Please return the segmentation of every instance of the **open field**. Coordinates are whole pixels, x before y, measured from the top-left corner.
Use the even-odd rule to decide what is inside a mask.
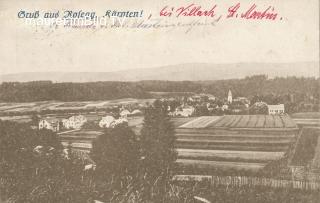
[[[152,92],[147,92],[152,95],[153,98],[157,98],[170,97],[175,97],[180,96],[178,97],[185,96],[192,96],[196,94],[197,93],[191,92],[156,92],[150,91]]]
[[[301,112],[299,113],[294,113],[290,115],[293,119],[304,119],[302,118],[307,119],[320,119],[320,112]]]
[[[212,161],[192,159],[178,159],[177,161],[178,165],[185,166],[193,167],[198,168],[212,168],[226,170],[230,169],[241,170],[257,171],[263,168],[266,164],[260,163],[237,162],[215,161]]]
[[[70,145],[72,148],[77,149],[90,150],[92,147],[92,141],[98,137],[99,135],[103,134],[102,129],[98,130],[80,130],[72,131],[64,133],[60,133],[59,136],[62,142],[62,144],[65,148],[66,147]]]
[[[282,116],[276,115],[231,115],[229,116],[225,116],[215,122],[213,122],[206,127],[211,128],[218,128],[216,127],[227,128],[295,128],[297,127],[295,123],[291,120],[289,116],[285,115]]]
[[[311,129],[305,128],[303,128],[299,139],[293,156],[292,158],[291,165],[296,166],[305,166],[309,165],[314,168],[319,168],[320,164],[320,159],[319,161],[320,153],[320,130]]]
[[[62,144],[64,147],[68,147],[70,145],[72,148],[77,149],[86,149],[88,150],[92,148],[92,143],[79,142],[73,143],[66,142],[62,142]]]
[[[295,122],[296,122],[299,127],[315,127],[320,128],[320,112],[303,112],[299,113],[295,113],[291,115],[291,116]]]
[[[22,116],[4,116],[0,117],[1,121],[2,120],[12,121],[22,123],[30,122],[32,120],[31,117],[32,116],[26,115]]]
[[[201,116],[203,117],[199,117],[192,120],[178,127],[183,128],[204,128],[208,126],[212,123],[219,119],[221,119],[221,117],[219,116]]]
[[[141,99],[125,98],[127,99],[122,99],[102,101],[87,101],[71,102],[49,101],[36,102],[24,103],[0,103],[0,113],[3,112],[33,112],[31,111],[39,112],[45,110],[80,110],[96,108],[98,109],[101,108],[107,108],[116,106],[120,105],[139,104],[144,105],[148,103],[152,103],[155,99]]]
[[[200,143],[207,144],[226,145],[231,144],[235,144],[241,146],[245,145],[246,146],[250,146],[255,145],[253,146],[262,145],[273,145],[273,146],[290,144],[292,142],[290,139],[286,140],[278,140],[274,141],[266,140],[241,140],[237,139],[231,140],[225,140],[201,139],[202,140],[194,139],[179,139],[175,140],[180,143],[189,143],[202,144]]]
[[[244,151],[224,150],[213,150],[193,149],[177,149],[177,150],[179,157],[183,156],[184,157],[191,157],[195,158],[200,157],[206,157],[211,158],[209,157],[218,158],[223,158],[228,159],[226,158],[237,159],[242,159],[261,160],[265,161],[274,160],[281,158],[284,154],[284,152],[256,152],[252,153],[252,151]]]
[[[228,131],[228,135],[234,134],[235,135],[266,135],[264,136],[273,135],[289,135],[296,134],[297,130],[300,130],[297,128],[285,128],[287,129],[281,128],[268,128],[270,129],[264,128],[228,128],[230,129],[216,128],[211,129],[209,128],[201,128],[196,129],[188,128],[177,128],[176,131],[177,133],[182,134],[186,133],[188,134],[195,133],[200,135],[201,134],[210,134],[212,135],[225,134],[226,130]]]
[[[207,117],[177,118],[171,119],[175,127],[176,137],[175,147],[178,153],[178,164],[185,167],[191,167],[196,166],[203,169],[207,168],[230,169],[256,171],[262,168],[269,162],[280,159],[288,149],[296,136],[298,128],[294,127],[287,127],[286,123],[282,118],[274,116],[269,117],[263,116],[239,116]],[[92,141],[103,133],[103,129],[98,128],[96,129],[87,129],[75,130],[59,133],[60,139],[65,147],[70,144],[72,148],[84,151],[89,152],[92,147]],[[137,116],[135,117],[128,117],[129,125],[138,134],[142,127],[143,121],[143,116]],[[94,114],[83,114],[88,120],[97,121],[104,115],[96,113]],[[256,128],[258,122],[263,123],[263,128]],[[54,118],[64,118],[67,116],[62,114]],[[267,126],[265,125],[268,118],[271,125]],[[239,129],[240,122],[243,123]],[[221,126],[232,126],[226,128]],[[285,117],[284,119],[290,119]]]
[[[316,132],[318,135],[317,144],[315,148],[315,152],[314,157],[312,161],[312,167],[316,168],[320,168],[320,129],[318,130],[316,130]]]
[[[228,145],[211,144],[201,143],[176,143],[175,146],[178,149],[197,149],[216,150],[227,150],[246,151],[250,151],[253,153],[257,151],[267,151],[276,152],[289,150],[287,145],[278,146],[270,145],[255,145],[253,146],[232,144]]]
[[[207,133],[209,134],[201,133],[195,135],[191,133],[179,133],[178,136],[179,138],[183,138],[188,139],[188,138],[193,139],[207,139],[214,138],[215,140],[219,140],[221,139],[226,140],[240,138],[241,140],[245,139],[258,140],[262,140],[266,139],[271,140],[279,140],[283,139],[285,140],[290,139],[295,137],[295,135],[294,134],[290,134],[286,135],[287,134],[282,135],[280,134],[278,135],[266,134],[261,135],[257,134],[222,134],[224,133],[217,134],[213,134]]]
[[[203,116],[192,120],[179,126],[176,130],[176,141],[175,146],[178,153],[178,162],[180,166],[186,167],[186,169],[195,167],[201,169],[229,169],[253,171],[257,171],[261,169],[269,162],[281,159],[295,140],[299,129],[289,116],[250,115],[227,115],[229,116],[217,117]]]
[[[288,189],[291,188],[296,189],[300,189],[304,192],[307,190],[311,190],[320,191],[320,183],[316,182],[306,181],[301,181],[287,180],[267,178],[252,177],[242,176],[211,176],[205,175],[207,176],[199,175],[177,175],[173,177],[173,180],[178,181],[209,181],[212,186],[224,185],[228,187],[242,187],[246,186],[253,187],[261,187],[284,188]]]
[[[170,119],[172,122],[175,128],[176,128],[186,123],[195,119],[194,117],[183,117],[181,118],[172,118]]]
[[[320,117],[319,119],[311,118],[312,119],[306,118],[294,118],[296,119],[292,119],[297,123],[298,126],[305,127],[312,127],[310,126],[316,127],[320,127]]]
[[[205,116],[194,118],[190,118],[190,122],[182,123],[178,128],[196,129],[200,129],[204,128],[208,129],[213,128],[242,128],[255,129],[253,128],[262,129],[268,129],[272,128],[276,129],[291,128],[297,128],[297,126],[293,120],[289,116],[285,115],[228,115],[224,116]]]

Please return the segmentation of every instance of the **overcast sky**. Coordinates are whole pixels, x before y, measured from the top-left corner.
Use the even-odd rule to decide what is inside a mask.
[[[49,0],[25,0],[20,2],[11,0],[0,0],[0,43],[1,47],[0,60],[0,74],[39,71],[43,72],[58,71],[112,71],[137,68],[145,68],[186,63],[234,63],[243,62],[284,63],[305,62],[310,61],[319,62],[319,0],[254,0],[240,0],[242,12],[255,3],[262,9],[273,5],[283,20],[272,21],[235,19],[225,19],[227,8],[239,1],[228,0],[204,1],[174,1],[142,0],[128,1],[92,0],[88,1],[82,0],[57,1]],[[23,20],[17,18],[17,14],[20,10],[61,11],[69,9],[76,11],[81,10],[96,11],[99,16],[104,14],[106,10],[121,10],[144,11],[142,19],[146,18],[151,14],[153,18],[159,18],[159,12],[165,5],[176,6],[186,6],[193,2],[207,9],[217,4],[217,15],[222,15],[222,19],[213,26],[202,26],[194,28],[186,34],[186,28],[164,29],[128,29],[124,28],[112,29],[80,29],[60,28],[53,30],[47,27],[26,26]],[[166,19],[162,17],[163,21],[175,23],[179,21],[187,23],[199,18],[186,17]],[[206,22],[211,22],[212,18],[208,18]],[[207,19],[203,17],[199,19],[203,21]]]

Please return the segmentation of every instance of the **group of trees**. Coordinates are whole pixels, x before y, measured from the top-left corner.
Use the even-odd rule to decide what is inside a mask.
[[[267,75],[257,75],[239,79],[220,80],[214,81],[179,81],[143,81],[138,83],[147,91],[170,92],[184,92],[207,93],[212,94],[219,98],[225,98],[227,95],[229,89],[231,89],[233,96],[251,97],[255,95],[259,95],[260,96],[273,94],[274,95],[283,95],[292,94],[296,95],[298,100],[300,99],[303,100],[303,96],[308,95],[312,95],[316,98],[319,98],[319,85],[320,79],[312,78],[295,77],[279,78],[268,79]]]
[[[5,82],[0,85],[0,101],[5,102],[26,102],[51,100],[70,101],[74,101],[93,100],[103,100],[125,98],[131,97],[134,98],[145,98],[153,96],[148,92],[176,92],[177,94],[182,92],[191,93],[207,93],[212,94],[219,98],[225,98],[229,89],[231,89],[234,96],[239,96],[250,97],[257,96],[261,98],[265,98],[271,103],[283,102],[291,99],[287,97],[295,96],[296,103],[305,100],[309,95],[319,100],[319,78],[303,78],[293,77],[268,79],[266,75],[256,75],[240,79],[235,79],[211,81],[150,81],[128,82],[99,82],[77,83],[53,83],[49,81],[40,81],[20,83],[18,82]]]
[[[25,202],[77,202],[83,198],[81,190],[85,190],[86,186],[82,184],[78,177],[82,170],[83,164],[79,159],[72,157],[70,152],[68,159],[64,157],[62,145],[57,135],[51,131],[45,130],[32,130],[29,125],[5,121],[0,121],[0,195],[1,201],[16,202],[20,203]]]
[[[50,81],[36,81],[32,82],[27,82],[23,83],[17,82],[5,82],[0,85],[0,100],[3,102],[22,102],[45,101],[51,100],[66,101],[87,101],[90,97],[90,100],[105,100],[125,98],[143,98],[147,97],[147,94],[138,83],[122,82],[99,82],[77,83],[54,83]]]
[[[105,202],[144,202],[148,201],[159,202],[167,202],[167,197],[170,181],[175,169],[176,153],[174,149],[174,129],[167,115],[167,106],[158,101],[146,110],[144,123],[141,135],[137,136],[126,123],[122,123],[112,128],[105,129],[105,133],[95,140],[90,154],[90,159],[84,159],[76,155],[71,148],[67,150],[62,147],[58,135],[48,130],[32,130],[29,125],[0,120],[0,199],[16,202],[90,202],[96,199]]]
[[[166,194],[170,188],[168,185],[175,170],[176,153],[174,149],[174,129],[167,114],[167,106],[157,100],[153,105],[146,109],[143,127],[139,136],[135,135],[131,128],[125,123],[117,125],[113,128],[105,128],[105,134],[97,138],[93,143],[93,147],[90,155],[97,166],[95,173],[95,180],[97,184],[104,185],[99,192],[103,196],[103,200],[108,202],[112,199],[113,201],[120,202],[134,197],[139,202],[143,202],[150,200],[157,202],[166,202]],[[116,196],[109,191],[105,191],[105,187],[111,187],[118,192]],[[122,196],[125,192],[130,194]],[[138,194],[133,191],[140,191]],[[130,191],[126,190],[130,187]]]

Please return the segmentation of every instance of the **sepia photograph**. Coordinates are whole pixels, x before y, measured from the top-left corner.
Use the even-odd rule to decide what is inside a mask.
[[[86,0],[0,0],[0,199],[0,203],[316,203],[320,202],[320,123],[319,0],[193,0],[138,0],[134,1]]]

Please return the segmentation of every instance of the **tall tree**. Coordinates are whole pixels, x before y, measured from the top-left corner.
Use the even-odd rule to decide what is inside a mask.
[[[146,173],[152,177],[156,177],[160,176],[164,177],[168,177],[172,174],[177,156],[177,154],[174,148],[174,144],[175,140],[173,123],[171,123],[167,113],[167,106],[157,100],[154,102],[153,106],[148,107],[145,111],[145,115],[143,127],[141,131],[141,147],[142,155],[144,159],[144,164],[143,166]]]
[[[129,128],[127,124],[120,124],[112,128],[107,128],[104,134],[100,136],[93,142],[93,146],[91,152],[91,156],[93,160],[97,166],[96,173],[99,179],[107,179],[110,177],[118,178],[120,179],[126,176],[130,175],[134,175],[137,171],[137,165],[139,157],[139,153],[135,135],[133,131]]]

